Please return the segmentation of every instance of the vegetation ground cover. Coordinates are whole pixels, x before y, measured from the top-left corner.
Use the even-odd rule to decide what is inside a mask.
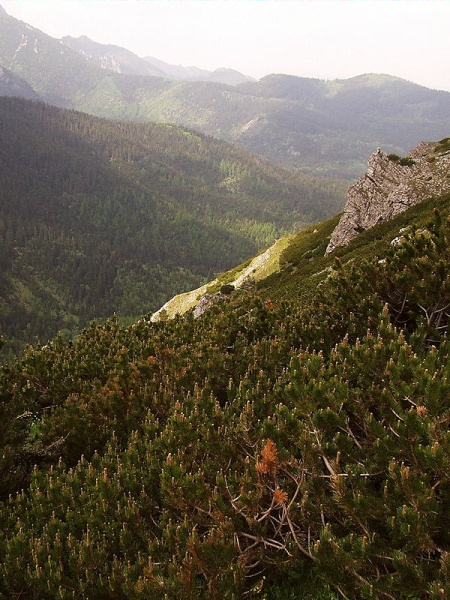
[[[146,319],[125,328],[115,319],[88,327],[73,343],[60,336],[43,347],[28,348],[22,360],[1,370],[2,479],[0,597],[5,598],[213,598],[350,598],[441,599],[449,595],[449,496],[450,492],[448,306],[450,299],[448,198],[442,198],[438,212],[416,208],[401,245],[383,245],[383,251],[364,260],[339,261],[315,291],[314,302],[306,303],[286,285],[286,297],[271,298],[255,290],[217,305],[196,321],[189,315],[159,324]],[[326,244],[328,224],[322,227],[320,244]],[[300,270],[290,276],[301,279]]]
[[[2,133],[0,152],[0,176],[2,180],[0,211],[0,326],[2,334],[8,338],[9,356],[18,352],[25,342],[45,341],[63,329],[69,337],[94,318],[105,318],[114,313],[129,319],[156,310],[177,293],[195,288],[213,279],[214,275],[244,261],[282,235],[309,222],[331,215],[343,206],[346,185],[336,180],[319,180],[277,167],[223,142],[173,126],[114,122],[15,98],[0,98],[0,126]]]

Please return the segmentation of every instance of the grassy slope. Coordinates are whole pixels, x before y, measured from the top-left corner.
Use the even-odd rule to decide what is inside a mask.
[[[428,222],[433,209],[438,209],[444,218],[450,215],[450,196],[446,195],[440,198],[427,200],[416,205],[391,220],[379,224],[372,229],[362,233],[347,246],[336,250],[331,256],[324,256],[327,241],[338,220],[338,216],[316,226],[311,226],[297,235],[283,254],[280,261],[280,270],[274,273],[260,284],[261,293],[275,297],[294,298],[299,295],[306,297],[313,293],[318,283],[326,277],[328,270],[334,263],[337,256],[343,264],[353,261],[357,263],[370,258],[383,255],[389,247],[393,239],[397,237],[403,228],[422,227]]]
[[[399,235],[401,229],[426,226],[433,208],[438,209],[444,218],[450,214],[450,199],[448,195],[436,199],[429,199],[411,208],[389,221],[379,224],[372,229],[362,233],[346,247],[340,248],[330,256],[325,256],[325,250],[328,244],[331,234],[338,222],[340,214],[324,222],[311,225],[294,235],[280,239],[264,253],[268,260],[258,262],[259,255],[252,260],[221,274],[217,279],[189,293],[174,297],[163,307],[168,318],[184,313],[193,308],[203,294],[217,292],[223,284],[231,283],[237,287],[245,287],[249,284],[256,283],[259,295],[266,298],[292,300],[299,298],[306,302],[314,295],[315,288],[329,273],[338,256],[343,264],[353,261],[358,262],[379,255],[383,255],[393,239]]]
[[[282,237],[266,250],[255,257],[228,271],[219,274],[217,278],[191,291],[175,296],[162,306],[152,317],[152,321],[157,321],[163,318],[172,318],[178,315],[184,314],[195,306],[198,302],[200,298],[206,294],[213,294],[219,292],[223,285],[230,284],[236,288],[247,287],[247,286],[261,281],[280,269],[280,259],[284,251],[289,245],[291,241],[291,237]]]

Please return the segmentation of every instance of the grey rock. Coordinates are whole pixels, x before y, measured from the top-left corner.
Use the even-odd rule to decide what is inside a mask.
[[[450,190],[450,152],[435,153],[436,143],[430,142],[422,142],[409,155],[410,161],[402,161],[386,154],[378,148],[370,157],[366,174],[357,182],[349,188],[347,196],[348,200],[341,218],[332,235],[325,254],[333,252],[336,248],[345,246],[360,233],[383,221],[388,220],[415,204],[427,198],[440,195]]]
[[[198,303],[195,307],[193,313],[194,318],[198,318],[203,315],[206,311],[210,309],[212,305],[225,298],[226,296],[220,293],[218,294],[205,294]]]

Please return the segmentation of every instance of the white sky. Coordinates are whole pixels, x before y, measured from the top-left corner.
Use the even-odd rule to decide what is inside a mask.
[[[152,56],[173,64],[192,65],[211,70],[221,67],[233,68],[257,78],[270,73],[281,73],[326,79],[345,78],[368,72],[387,73],[433,88],[450,91],[450,0],[0,0],[1,4],[9,14],[24,21],[54,37],[86,35],[97,42],[115,44],[127,48],[140,56]]]

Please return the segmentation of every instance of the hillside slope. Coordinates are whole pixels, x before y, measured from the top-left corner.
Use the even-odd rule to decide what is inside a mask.
[[[257,285],[261,294],[263,289],[277,298],[283,297],[286,288],[294,286],[300,296],[317,284],[328,274],[337,254],[343,262],[369,257],[378,252],[385,253],[391,243],[403,243],[403,230],[408,231],[412,223],[423,226],[433,206],[448,216],[448,194],[450,190],[450,139],[446,138],[438,142],[423,142],[404,159],[394,155],[388,156],[378,148],[370,157],[366,174],[348,189],[348,198],[344,213],[325,222],[313,225],[292,236],[280,239],[263,253],[227,272],[220,274],[218,278],[197,289],[174,297],[152,315],[153,322],[182,314],[201,305],[209,307],[212,303],[226,298],[219,292],[223,287],[230,294],[229,286],[237,289]],[[324,246],[324,235],[330,237]],[[403,212],[417,205],[416,209]]]
[[[103,318],[115,312],[123,316],[135,316],[156,309],[177,292],[196,287],[216,273],[243,261],[283,233],[338,211],[342,207],[344,186],[339,182],[314,179],[272,165],[225,143],[172,126],[107,121],[85,115],[19,99],[0,98],[0,124],[2,135],[0,150],[0,175],[2,183],[0,213],[1,273],[0,320],[2,333],[14,341],[46,340],[62,328],[68,333],[94,318]]]
[[[39,96],[33,89],[33,88],[22,79],[0,65],[0,96],[6,96],[21,97],[27,99],[39,100]]]
[[[21,362],[0,369],[1,496],[0,507],[0,598],[80,598],[180,600],[242,599],[287,600],[388,600],[440,600],[449,596],[450,504],[450,369],[448,332],[450,295],[450,196],[419,202],[400,215],[365,232],[341,249],[339,260],[324,254],[337,218],[298,234],[281,256],[279,272],[248,292],[231,294],[196,320],[191,316],[153,324],[148,316],[125,328],[115,318],[89,327],[72,343],[60,336],[43,347],[28,348]],[[402,244],[391,245],[392,236],[407,226]]]
[[[431,90],[388,75],[366,74],[346,80],[327,81],[274,74],[257,81],[231,85],[209,81],[172,81],[166,78],[142,75],[135,61],[146,69],[153,66],[122,48],[117,56],[94,43],[88,54],[100,53],[96,65],[81,54],[30,26],[8,16],[4,10],[0,10],[0,64],[25,80],[44,99],[50,103],[80,110],[103,117],[179,124],[237,144],[265,158],[318,175],[329,175],[354,179],[364,172],[366,157],[376,146],[383,146],[387,153],[405,154],[422,140],[437,139],[450,130],[450,93]],[[221,80],[236,83],[235,73],[226,70],[215,75],[223,75]],[[119,72],[100,68],[101,61]]]

